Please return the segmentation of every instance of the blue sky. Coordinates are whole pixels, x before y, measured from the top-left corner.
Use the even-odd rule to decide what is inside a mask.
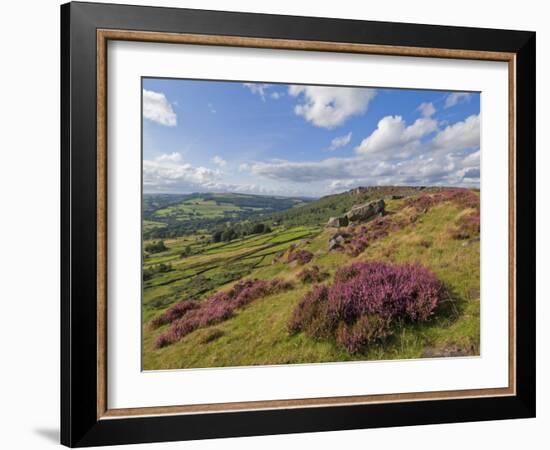
[[[480,124],[480,94],[473,93],[375,88],[362,88],[146,78],[143,82],[143,174],[145,192],[238,192],[260,194],[298,196],[320,196],[368,185],[416,185],[479,186]]]

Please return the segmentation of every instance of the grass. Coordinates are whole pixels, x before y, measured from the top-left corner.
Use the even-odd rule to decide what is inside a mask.
[[[480,313],[479,292],[479,241],[464,246],[463,241],[452,238],[454,223],[465,212],[452,203],[444,203],[419,216],[415,223],[374,242],[355,259],[342,252],[328,252],[328,238],[334,231],[310,227],[280,228],[267,235],[253,236],[229,243],[209,244],[197,237],[187,237],[166,241],[168,251],[146,258],[145,264],[155,264],[159,261],[171,262],[174,268],[172,272],[156,276],[145,286],[143,310],[143,369],[158,369],[302,363],[361,360],[402,359],[445,355],[450,351],[471,355],[479,354]],[[447,287],[451,297],[439,309],[435,318],[427,323],[403,326],[391,337],[370,346],[364,354],[351,355],[337,347],[333,341],[314,341],[301,333],[289,337],[287,323],[296,305],[310,286],[297,282],[294,290],[258,299],[242,309],[231,319],[193,332],[177,343],[158,350],[153,349],[154,338],[167,327],[151,330],[146,323],[174,302],[189,298],[201,298],[245,276],[266,279],[277,277],[296,279],[297,273],[305,267],[286,263],[286,257],[273,264],[274,257],[294,243],[314,254],[313,263],[332,276],[338,267],[353,261],[380,260],[397,263],[418,262],[434,272]],[[402,200],[387,200],[388,214],[397,219],[410,213]],[[177,255],[187,245],[191,245],[195,255],[182,259]]]
[[[182,221],[190,220],[194,218],[213,218],[224,217],[229,213],[242,211],[247,209],[228,203],[219,202],[212,200],[207,200],[199,197],[187,200],[183,202],[155,211],[154,216],[160,218],[165,218],[170,217]]]

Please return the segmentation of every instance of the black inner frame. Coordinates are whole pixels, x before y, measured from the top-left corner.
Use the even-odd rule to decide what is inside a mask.
[[[61,360],[61,443],[72,447],[305,432],[535,417],[535,67],[535,32],[319,18],[88,3],[77,2],[61,5]],[[97,313],[96,142],[96,32],[98,28],[253,37],[505,52],[516,53],[516,248],[516,383],[516,396],[472,398],[270,410],[105,419],[97,420]]]

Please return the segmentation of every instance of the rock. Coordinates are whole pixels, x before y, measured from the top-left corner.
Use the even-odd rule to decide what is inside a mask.
[[[346,241],[346,238],[350,236],[349,235],[342,233],[336,233],[329,238],[329,249],[328,247],[329,252],[334,250],[341,249],[344,243],[345,245]]]
[[[347,226],[349,222],[347,217],[345,216],[341,216],[337,217],[331,217],[328,222],[326,226],[327,227],[332,227],[334,228],[343,227]]]
[[[468,240],[464,242],[463,242],[462,246],[466,247],[478,242],[480,242],[480,237],[476,237]]]
[[[349,211],[346,214],[347,219],[351,222],[357,222],[366,221],[374,217],[379,214],[383,214],[385,209],[385,203],[383,199],[376,201],[372,202],[361,205],[355,206]]]
[[[396,200],[403,199],[404,197],[404,195],[399,195],[395,194],[391,196],[392,200]]]
[[[460,347],[456,345],[452,345],[445,347],[441,348],[429,347],[424,350],[422,357],[427,358],[457,357],[462,356],[471,356],[477,354],[476,350],[472,345],[470,348],[466,348]]]

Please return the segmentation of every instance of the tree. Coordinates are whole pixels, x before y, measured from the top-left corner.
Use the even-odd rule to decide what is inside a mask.
[[[160,241],[153,242],[145,246],[145,250],[150,253],[158,253],[167,250],[167,248],[165,245],[164,241],[160,240]]]
[[[184,249],[180,256],[182,258],[189,256],[193,253],[192,252],[190,245],[187,245]]]

